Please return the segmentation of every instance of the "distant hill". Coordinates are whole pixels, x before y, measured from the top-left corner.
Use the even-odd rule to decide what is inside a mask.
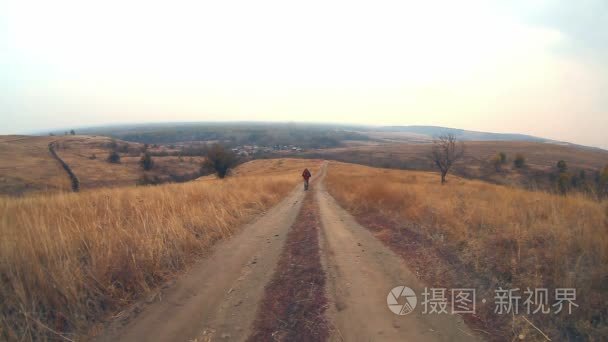
[[[204,141],[219,141],[227,145],[258,145],[262,146],[291,145],[307,148],[327,148],[340,146],[342,141],[352,140],[363,141],[369,140],[367,135],[354,132],[351,127],[322,124],[296,123],[235,122],[193,122],[191,123],[167,123],[137,124],[106,126],[83,128],[77,129],[78,134],[101,135],[132,142],[154,144],[171,144],[183,142]]]
[[[412,137],[422,138],[425,136],[431,139],[441,134],[445,134],[447,133],[455,135],[459,140],[482,141],[516,141],[539,142],[555,142],[551,140],[523,134],[503,133],[496,133],[475,131],[436,126],[386,126],[376,129],[380,132],[386,132],[412,134]]]
[[[220,141],[229,145],[250,144],[263,145],[295,145],[307,148],[331,148],[343,145],[344,141],[354,141],[361,144],[384,142],[419,143],[429,143],[435,137],[444,133],[454,134],[458,140],[469,141],[498,141],[531,142],[575,146],[580,148],[596,150],[600,148],[586,146],[518,133],[503,133],[485,132],[437,126],[418,125],[396,126],[379,126],[319,123],[275,122],[167,122],[165,123],[140,123],[76,128],[78,134],[107,136],[127,141],[152,144],[168,144],[197,141]],[[67,129],[52,132],[61,136]]]

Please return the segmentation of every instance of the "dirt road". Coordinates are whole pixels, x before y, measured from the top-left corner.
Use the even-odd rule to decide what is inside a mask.
[[[187,273],[148,304],[138,310],[139,314],[126,315],[124,319],[115,321],[99,340],[106,341],[244,341],[251,335],[254,319],[264,293],[264,288],[274,274],[287,235],[301,207],[304,193],[299,186],[282,202],[264,215],[242,229],[240,233],[228,240],[218,243],[209,256],[198,263]],[[411,288],[420,296],[423,286],[407,268],[405,261],[393,253],[342,209],[324,189],[323,180],[326,169],[325,164],[311,189],[318,204],[318,213],[322,227],[320,232],[321,258],[326,276],[326,294],[329,304],[326,314],[331,330],[331,340],[357,341],[469,341],[477,339],[457,315],[423,315],[420,308],[405,316],[395,315],[387,308],[387,296],[394,287],[404,285]]]

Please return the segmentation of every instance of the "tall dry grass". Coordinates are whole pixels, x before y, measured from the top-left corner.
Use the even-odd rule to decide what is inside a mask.
[[[57,333],[69,338],[83,332],[102,316],[130,303],[190,263],[196,256],[204,253],[215,241],[230,236],[238,226],[274,204],[291,191],[300,180],[301,164],[283,160],[281,170],[262,177],[264,164],[256,165],[256,171],[223,180],[209,180],[149,187],[109,189],[86,192],[17,198],[0,198],[0,339],[17,340],[62,339]],[[275,166],[280,161],[269,161],[266,165]]]
[[[326,180],[329,191],[342,205],[359,217],[373,214],[391,218],[394,222],[401,223],[420,234],[442,255],[453,256],[452,264],[465,266],[460,269],[469,271],[458,279],[485,289],[510,288],[549,288],[551,299],[553,289],[560,287],[577,287],[579,306],[572,315],[557,315],[533,316],[543,329],[558,339],[580,335],[584,339],[600,340],[608,338],[608,203],[599,203],[579,195],[563,197],[540,192],[533,192],[451,177],[448,183],[442,186],[438,175],[433,173],[387,170],[347,164],[331,163]]]

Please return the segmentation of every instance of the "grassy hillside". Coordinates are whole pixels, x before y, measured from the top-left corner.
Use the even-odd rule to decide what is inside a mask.
[[[515,322],[510,315],[500,316],[493,313],[493,291],[499,287],[524,289],[528,288],[576,288],[578,293],[577,302],[579,306],[572,315],[539,314],[526,317],[556,340],[578,337],[595,340],[604,340],[608,337],[606,276],[608,272],[608,203],[599,203],[580,195],[558,196],[540,192],[532,192],[452,177],[446,185],[440,185],[438,173],[390,170],[331,162],[326,182],[330,193],[387,244],[408,259],[408,264],[433,287],[475,287],[479,298],[489,298],[492,305],[480,306],[479,315],[488,324],[501,324],[506,337],[511,338],[511,328],[534,339],[544,339],[518,316]]]
[[[82,189],[91,189],[101,187],[110,187],[134,185],[141,181],[144,173],[139,163],[142,154],[143,144],[131,143],[100,136],[77,136],[73,137],[62,137],[58,144],[57,153],[72,169],[80,180]],[[153,156],[154,166],[152,170],[145,172],[150,178],[157,177],[162,181],[170,181],[172,175],[177,177],[190,174],[197,174],[204,159],[203,157],[186,157],[180,158],[176,156]],[[112,144],[116,144],[121,158],[120,163],[115,164],[107,162],[107,158],[112,148]],[[157,153],[166,149],[160,148],[150,148],[150,152]]]
[[[100,136],[75,136],[36,137],[28,136],[0,136],[0,194],[19,195],[41,192],[70,191],[70,182],[67,175],[58,162],[51,157],[47,144],[55,142],[56,152],[70,167],[79,180],[81,190],[110,187],[135,185],[145,180],[156,183],[184,181],[198,177],[204,153],[203,145],[196,143],[157,145],[147,146],[155,165],[151,170],[144,172],[139,163],[144,147],[142,143],[122,141]],[[555,187],[556,162],[565,159],[570,173],[577,176],[582,169],[587,172],[587,181],[592,182],[596,172],[608,164],[608,151],[544,143],[495,141],[484,142],[466,141],[466,157],[454,167],[454,172],[460,176],[490,181],[494,183],[529,188],[551,189]],[[382,167],[417,170],[434,170],[428,158],[430,144],[383,143],[369,140],[339,140],[344,147],[312,150],[301,155],[311,158],[323,158]],[[500,171],[496,170],[493,159],[500,152],[506,153],[508,159],[506,164],[502,165]],[[512,161],[518,153],[526,158],[526,168],[514,169]],[[117,150],[122,160],[117,165],[106,161],[112,150]],[[255,127],[251,129],[268,129],[263,126]],[[319,128],[311,132],[324,132]],[[299,140],[297,135],[291,137]]]
[[[379,138],[394,140],[396,141],[401,140],[409,141],[411,139],[425,138],[429,140],[442,134],[453,134],[458,140],[477,141],[529,141],[538,142],[549,141],[547,139],[521,134],[497,133],[474,131],[444,127],[434,126],[387,126],[380,127],[375,131],[369,133],[370,136],[377,134]],[[383,133],[388,135],[382,136]]]
[[[5,194],[20,195],[38,192],[45,192],[70,191],[70,182],[65,172],[59,163],[50,156],[48,148],[48,144],[56,139],[51,137],[8,136],[0,136],[0,194]]]
[[[465,157],[454,166],[454,173],[469,178],[486,180],[495,183],[530,188],[550,189],[554,185],[551,178],[551,174],[556,172],[556,163],[560,160],[566,161],[571,172],[578,174],[581,170],[585,170],[589,179],[593,177],[594,173],[608,165],[608,151],[597,149],[589,149],[572,146],[532,142],[486,141],[466,141],[465,146]],[[428,157],[431,148],[431,144],[414,144],[395,143],[391,144],[370,145],[318,150],[305,154],[312,157],[331,159],[345,162],[362,164],[379,167],[418,170],[434,170],[434,166]],[[493,159],[500,151],[507,154],[507,162],[498,172],[493,163]],[[519,169],[513,168],[513,160],[517,154],[523,155],[526,160],[526,167]]]
[[[144,145],[137,143],[131,143],[100,136],[77,136],[50,136],[46,137],[26,136],[0,136],[0,194],[16,196],[43,192],[50,193],[70,191],[70,181],[66,172],[50,154],[48,144],[53,142],[58,156],[65,161],[80,181],[80,189],[85,190],[103,187],[111,187],[135,185],[141,182],[145,174],[151,179],[155,178],[160,182],[176,181],[199,177],[201,163],[205,160],[200,156],[186,156],[182,157],[167,155],[171,153],[177,154],[179,150],[161,146],[148,148],[153,155],[154,166],[151,170],[144,172],[139,163]],[[120,163],[109,163],[107,159],[112,149],[116,149],[121,157]]]
[[[276,203],[293,189],[300,180],[300,172],[305,167],[311,167],[315,173],[321,162],[308,160],[269,160],[242,165],[236,176],[221,180],[208,179],[180,184],[170,184],[151,187],[133,187],[82,192],[0,199],[0,289],[0,339],[59,339],[51,330],[64,333],[85,331],[91,322],[132,302],[190,263],[196,256],[206,252],[213,243],[234,233],[238,226]]]

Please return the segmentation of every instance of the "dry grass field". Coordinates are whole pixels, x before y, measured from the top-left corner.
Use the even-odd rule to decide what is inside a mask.
[[[57,161],[51,158],[47,145],[57,137],[2,136],[0,136],[0,194],[7,194],[20,195],[38,192],[47,192],[70,191],[70,182],[65,172]]]
[[[443,187],[438,174],[426,172],[389,170],[331,162],[326,179],[328,190],[338,201],[391,247],[407,257],[409,265],[417,265],[416,272],[434,287],[476,287],[478,298],[494,298],[493,291],[499,287],[521,289],[522,301],[526,298],[522,292],[527,288],[548,288],[552,299],[554,288],[576,288],[578,296],[573,314],[537,314],[526,317],[555,340],[577,337],[596,341],[608,339],[607,305],[608,297],[608,202],[597,202],[580,195],[559,196],[510,188],[451,176]],[[508,333],[524,331],[532,340],[544,338],[517,316],[518,322],[509,315],[500,317],[493,313],[493,305],[480,308],[480,316],[488,322],[502,322]],[[415,263],[427,253],[432,253],[421,263]]]
[[[311,167],[315,173],[321,161],[303,160],[267,160],[242,165],[233,177],[222,180],[209,179],[179,184],[169,184],[151,187],[133,187],[48,195],[34,195],[22,198],[0,198],[0,299],[2,303],[0,315],[0,339],[60,339],[59,332],[65,337],[72,338],[90,328],[90,324],[136,300],[186,266],[198,255],[204,254],[213,243],[234,233],[236,228],[257,214],[273,205],[290,192],[301,179],[300,174],[303,167]]]
[[[57,153],[72,169],[79,179],[83,190],[102,187],[110,187],[134,185],[141,181],[144,172],[139,164],[143,144],[129,142],[115,141],[120,146],[128,146],[124,152],[120,152],[122,162],[115,164],[106,162],[110,151],[109,145],[113,142],[110,138],[98,136],[77,136],[73,137],[62,137],[58,145]],[[170,180],[170,175],[181,175],[198,172],[204,157],[186,157],[166,156],[158,157],[153,157],[154,165],[153,169],[145,173],[150,177],[158,177],[165,182]]]
[[[122,161],[118,164],[108,163],[107,158],[111,150],[112,139],[100,136],[50,136],[46,137],[26,136],[0,136],[0,194],[11,195],[20,195],[44,192],[70,191],[70,180],[58,162],[51,157],[48,147],[48,143],[55,142],[57,155],[68,164],[79,180],[81,190],[98,188],[137,185],[142,179],[144,172],[139,163],[143,145],[116,140]],[[184,176],[198,173],[204,157],[155,156],[153,169],[144,173],[150,178],[156,177],[162,182],[173,181],[172,176]],[[152,152],[175,151],[163,147],[150,148]]]
[[[608,151],[604,150],[546,143],[505,141],[465,141],[465,160],[489,160],[499,152],[505,152],[509,158],[519,153],[525,155],[529,167],[548,168],[554,167],[556,162],[561,159],[567,161],[574,168],[597,169],[605,166],[608,161]],[[428,164],[428,155],[431,144],[395,143],[390,144],[382,144],[328,149],[324,150],[331,154],[351,153],[372,155],[378,157],[390,156],[404,161],[413,160],[413,166],[423,162]]]
[[[270,159],[254,160],[241,165],[234,170],[233,174],[240,176],[254,176],[258,177],[267,176],[271,176],[288,172],[301,174],[304,168],[308,168],[314,175],[319,166],[320,160],[313,160],[290,158],[283,158],[279,159]]]
[[[465,157],[454,166],[454,172],[467,178],[480,179],[495,183],[520,187],[550,189],[549,173],[555,172],[556,163],[560,160],[566,161],[570,170],[575,172],[586,170],[589,176],[594,172],[608,165],[608,151],[603,150],[545,143],[501,141],[465,141]],[[311,151],[306,154],[311,156],[345,162],[362,164],[379,167],[415,170],[435,170],[428,157],[431,148],[431,144],[399,143],[388,143],[375,145],[346,147]],[[491,160],[500,152],[504,152],[507,156],[507,162],[502,168],[502,172],[497,172]],[[526,167],[522,169],[515,169],[512,164],[516,154],[522,154],[526,160]]]

